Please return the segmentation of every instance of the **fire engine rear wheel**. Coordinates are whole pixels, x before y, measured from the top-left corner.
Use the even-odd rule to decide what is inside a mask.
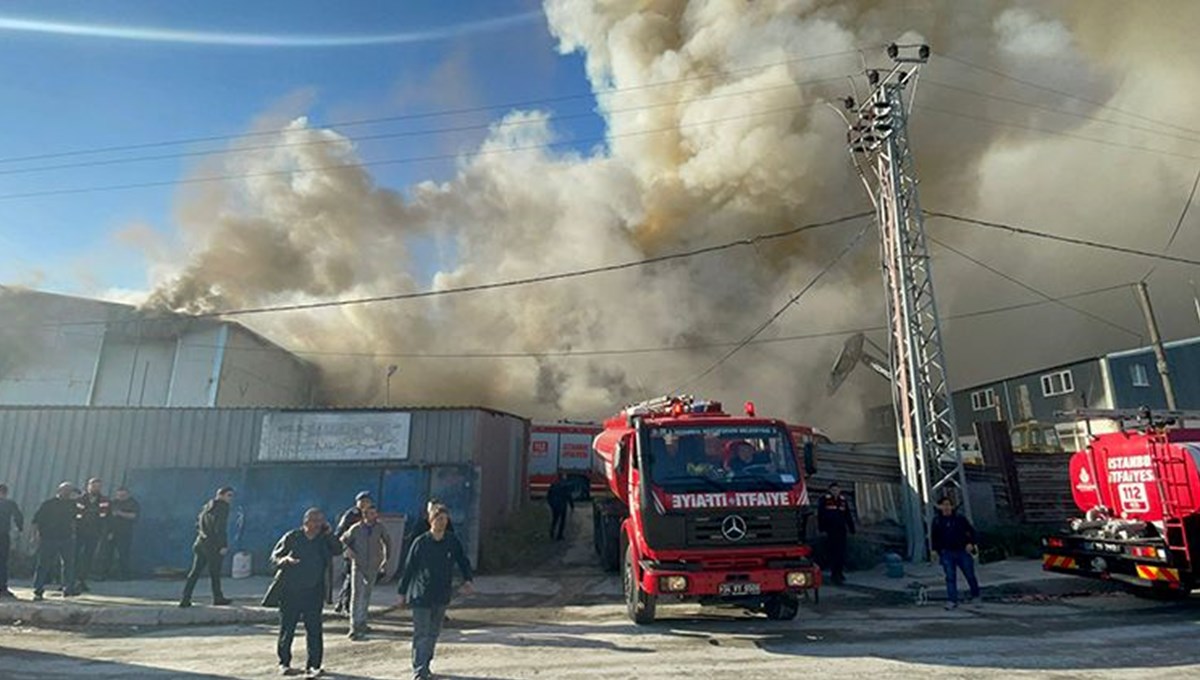
[[[793,620],[797,616],[799,609],[799,597],[789,593],[785,593],[769,597],[764,604],[764,610],[768,618],[772,620]]]
[[[639,625],[646,625],[654,622],[656,610],[656,597],[643,591],[638,582],[634,550],[626,548],[626,557],[624,561],[623,576],[623,583],[628,615],[632,621]]]
[[[621,549],[621,527],[620,518],[607,515],[603,515],[599,522],[599,552],[601,565],[605,571],[616,572],[620,570],[622,562]]]

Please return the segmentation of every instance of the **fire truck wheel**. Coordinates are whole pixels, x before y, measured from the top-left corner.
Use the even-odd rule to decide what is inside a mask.
[[[784,593],[768,598],[764,606],[764,610],[768,618],[772,620],[793,620],[797,616],[799,609],[799,598],[792,594]]]
[[[605,571],[614,573],[620,571],[622,562],[621,549],[621,537],[620,519],[608,516],[601,517],[600,526],[599,551],[601,565]]]
[[[656,597],[643,591],[637,581],[634,550],[626,548],[626,559],[624,560],[623,583],[628,614],[631,620],[640,626],[654,622],[656,609]]]

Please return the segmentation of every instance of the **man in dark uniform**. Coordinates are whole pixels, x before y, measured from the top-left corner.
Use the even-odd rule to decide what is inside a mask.
[[[58,486],[55,497],[43,502],[32,520],[37,544],[37,564],[34,585],[34,601],[44,600],[44,589],[51,576],[61,568],[64,598],[77,594],[73,587],[74,575],[76,516],[76,505],[73,496],[75,490],[71,482],[63,482]]]
[[[370,493],[364,490],[359,492],[355,497],[355,504],[349,508],[342,514],[334,531],[334,539],[339,540],[349,529],[362,520],[364,510],[374,504]],[[347,557],[343,562],[346,569],[338,595],[335,607],[335,612],[349,614],[351,591],[350,561]]]
[[[226,605],[232,602],[223,596],[220,579],[223,557],[228,551],[227,532],[230,507],[234,493],[232,487],[223,487],[217,490],[216,496],[204,505],[197,519],[197,535],[193,548],[193,562],[187,578],[179,606],[184,608],[192,606],[191,598],[195,587],[203,571],[208,571],[210,578],[214,605]]]
[[[558,477],[548,490],[546,499],[552,514],[550,529],[550,539],[555,541],[563,539],[568,506],[573,512],[573,492],[565,474],[559,473]]]
[[[15,596],[8,588],[8,567],[10,556],[10,535],[11,527],[15,524],[18,534],[24,530],[24,518],[17,504],[8,498],[9,488],[4,484],[0,484],[0,598],[14,598]]]
[[[140,513],[140,504],[131,496],[127,487],[119,487],[111,504],[111,518],[109,524],[108,538],[104,543],[102,549],[102,569],[105,578],[116,577],[123,580],[130,577],[130,552],[134,525]],[[114,553],[117,561],[114,566]]]
[[[93,561],[96,557],[102,540],[108,533],[111,508],[110,500],[102,494],[102,481],[98,478],[90,478],[87,483],[85,494],[76,500],[77,543],[76,568],[76,591],[87,592],[89,588],[87,582],[91,575]]]
[[[847,499],[842,493],[839,484],[835,482],[829,485],[828,492],[821,497],[818,512],[818,527],[826,536],[826,551],[831,573],[831,583],[840,584],[845,582],[844,571],[847,536],[856,532],[851,510]]]

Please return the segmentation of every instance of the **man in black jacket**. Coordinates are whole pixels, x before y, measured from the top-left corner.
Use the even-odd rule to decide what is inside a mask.
[[[447,508],[443,505],[435,505],[429,513],[430,530],[416,538],[409,552],[399,586],[399,606],[407,604],[412,607],[413,631],[412,663],[414,680],[426,680],[431,677],[430,666],[447,607],[453,594],[452,583],[452,568],[457,564],[464,582],[460,591],[469,595],[472,591],[472,570],[459,539],[447,530],[450,519]]]
[[[557,479],[549,488],[546,499],[552,514],[550,530],[550,539],[555,541],[563,539],[568,507],[573,511],[574,506],[572,489],[564,473],[560,473]]]
[[[278,572],[263,603],[266,606],[278,606],[280,610],[280,629],[277,644],[277,651],[280,673],[291,676],[292,646],[298,622],[304,621],[307,653],[306,670],[308,677],[317,677],[323,674],[323,635],[322,612],[326,589],[326,575],[334,556],[342,552],[341,544],[337,540],[322,511],[314,507],[305,512],[301,528],[292,530],[282,536],[271,553],[271,563]]]
[[[44,600],[44,589],[52,574],[57,573],[61,565],[63,596],[68,597],[78,593],[73,589],[74,575],[76,516],[76,507],[73,498],[75,490],[71,482],[61,482],[54,497],[43,502],[32,520],[37,544],[37,565],[34,583],[34,601]]]
[[[829,484],[827,493],[821,497],[818,509],[818,527],[826,536],[826,554],[831,572],[831,583],[840,585],[845,582],[844,569],[848,535],[856,532],[851,509],[837,482]]]
[[[15,596],[8,588],[8,565],[10,557],[10,535],[11,527],[15,524],[18,533],[24,531],[24,518],[18,505],[7,497],[9,490],[6,484],[0,484],[0,598],[14,598]]]
[[[931,528],[931,547],[936,552],[945,574],[947,589],[947,609],[955,609],[958,604],[957,571],[962,570],[970,589],[970,600],[980,597],[980,588],[974,571],[975,531],[968,520],[955,512],[955,501],[948,496],[940,499],[938,505],[940,513],[933,521]]]
[[[203,571],[208,571],[210,578],[214,605],[224,605],[232,603],[222,593],[220,577],[223,558],[228,549],[227,532],[230,507],[234,494],[232,487],[223,487],[217,490],[216,497],[206,503],[197,517],[197,535],[193,547],[193,562],[187,578],[179,607],[191,607],[193,591]]]

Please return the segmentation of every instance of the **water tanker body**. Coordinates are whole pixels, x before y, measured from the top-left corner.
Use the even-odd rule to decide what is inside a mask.
[[[736,605],[765,613],[772,619],[794,619],[803,592],[820,586],[820,572],[803,540],[803,514],[808,503],[803,472],[787,425],[781,421],[756,417],[750,404],[744,417],[725,414],[718,403],[697,401],[687,397],[665,397],[629,407],[607,422],[593,444],[611,494],[595,502],[595,547],[606,567],[621,570],[629,615],[637,624],[653,621],[657,603],[664,600]]]
[[[1120,582],[1138,594],[1167,596],[1186,595],[1197,583],[1196,563],[1200,552],[1200,429],[1169,429],[1152,424],[1141,431],[1124,431],[1094,436],[1086,449],[1075,454],[1070,461],[1071,495],[1084,517],[1073,519],[1064,530],[1043,539],[1043,565],[1046,570]]]

